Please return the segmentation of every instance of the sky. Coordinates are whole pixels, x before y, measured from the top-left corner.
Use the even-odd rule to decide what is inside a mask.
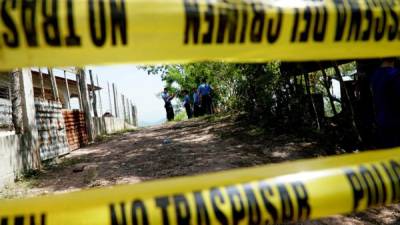
[[[163,100],[160,98],[160,94],[163,88],[163,83],[161,80],[161,76],[155,75],[148,75],[146,71],[139,69],[133,65],[115,65],[111,66],[90,66],[86,67],[86,70],[92,70],[96,84],[96,76],[98,76],[99,81],[99,85],[103,88],[100,93],[102,102],[103,113],[110,110],[108,94],[107,81],[110,85],[111,97],[113,103],[112,87],[112,83],[116,84],[119,96],[122,94],[128,98],[137,106],[139,126],[146,126],[159,124],[165,122],[165,112]],[[61,71],[55,71],[55,76],[63,76]],[[67,78],[74,79],[75,75],[68,73]],[[79,107],[77,103],[72,102],[72,107],[74,108]],[[122,101],[120,96],[119,98],[120,106]]]
[[[103,89],[101,93],[103,108],[109,110],[109,106],[107,82],[110,82],[110,89],[112,82],[116,84],[119,94],[123,94],[128,98],[137,106],[139,126],[144,126],[162,123],[165,119],[165,113],[163,100],[160,98],[160,94],[163,88],[163,83],[160,76],[156,75],[148,75],[146,71],[139,69],[133,65],[121,65],[117,66],[103,66],[89,67],[86,69],[92,69],[94,75],[98,76],[100,85]]]

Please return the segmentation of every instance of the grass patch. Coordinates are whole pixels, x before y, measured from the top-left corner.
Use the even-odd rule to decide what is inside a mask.
[[[178,112],[175,116],[173,121],[175,122],[179,122],[182,121],[187,120],[187,115],[185,111],[182,111]]]
[[[249,130],[247,130],[246,134],[252,137],[255,137],[260,136],[264,134],[265,134],[265,130],[263,128],[259,127],[256,127],[253,126],[249,127]]]

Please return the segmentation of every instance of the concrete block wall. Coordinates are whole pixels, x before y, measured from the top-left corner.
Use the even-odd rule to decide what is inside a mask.
[[[23,170],[22,161],[21,156],[19,156],[20,150],[20,139],[21,139],[19,135],[9,135],[5,136],[0,136],[0,158],[1,162],[0,165],[0,188],[4,187],[5,185],[10,184],[14,181],[16,177],[18,177]]]
[[[99,118],[93,118],[94,122],[95,130],[96,135],[101,135],[110,134],[125,130],[126,129],[130,129],[134,128],[134,126],[127,124],[124,119],[120,118],[108,117],[103,117]]]
[[[35,99],[36,117],[36,122],[39,135],[40,151],[40,156],[42,160],[52,159],[58,156],[68,154],[69,150],[67,137],[65,124],[61,109],[62,107],[61,103],[53,101],[49,101],[40,99]]]

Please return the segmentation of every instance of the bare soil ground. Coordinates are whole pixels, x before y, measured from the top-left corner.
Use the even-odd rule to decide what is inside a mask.
[[[49,166],[41,173],[29,179],[20,182],[0,192],[0,197],[15,198],[73,191],[99,186],[108,186],[118,184],[131,184],[149,180],[178,176],[191,175],[209,172],[274,163],[305,158],[319,157],[332,154],[340,154],[343,150],[326,151],[326,147],[317,138],[294,135],[277,135],[272,130],[267,132],[255,127],[248,126],[229,117],[215,119],[209,118],[162,125],[111,137],[96,144],[76,151],[67,156],[56,165]],[[361,213],[345,216],[335,216],[320,220],[301,223],[307,225],[339,224],[344,225],[395,225],[400,224],[400,205],[394,205],[389,207],[374,209]],[[77,173],[72,171],[79,170],[82,165],[86,166],[85,171]]]

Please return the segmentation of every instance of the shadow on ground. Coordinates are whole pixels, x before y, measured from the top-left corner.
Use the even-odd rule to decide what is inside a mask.
[[[74,152],[65,158],[61,164],[50,168],[39,175],[26,191],[27,196],[57,192],[65,192],[99,186],[106,186],[118,184],[135,183],[148,180],[218,171],[243,167],[248,167],[299,159],[317,157],[333,154],[340,154],[341,150],[329,151],[324,143],[309,135],[278,135],[271,130],[267,131],[238,122],[230,117],[225,117],[217,120],[207,119],[199,119],[177,123],[168,124],[121,135],[105,142],[87,147]],[[369,210],[368,212],[349,216],[337,216],[317,221],[306,222],[302,224],[365,224],[369,225],[382,224],[391,225],[400,224],[400,207],[396,205],[391,207]],[[75,172],[77,165],[84,165],[91,169]]]

